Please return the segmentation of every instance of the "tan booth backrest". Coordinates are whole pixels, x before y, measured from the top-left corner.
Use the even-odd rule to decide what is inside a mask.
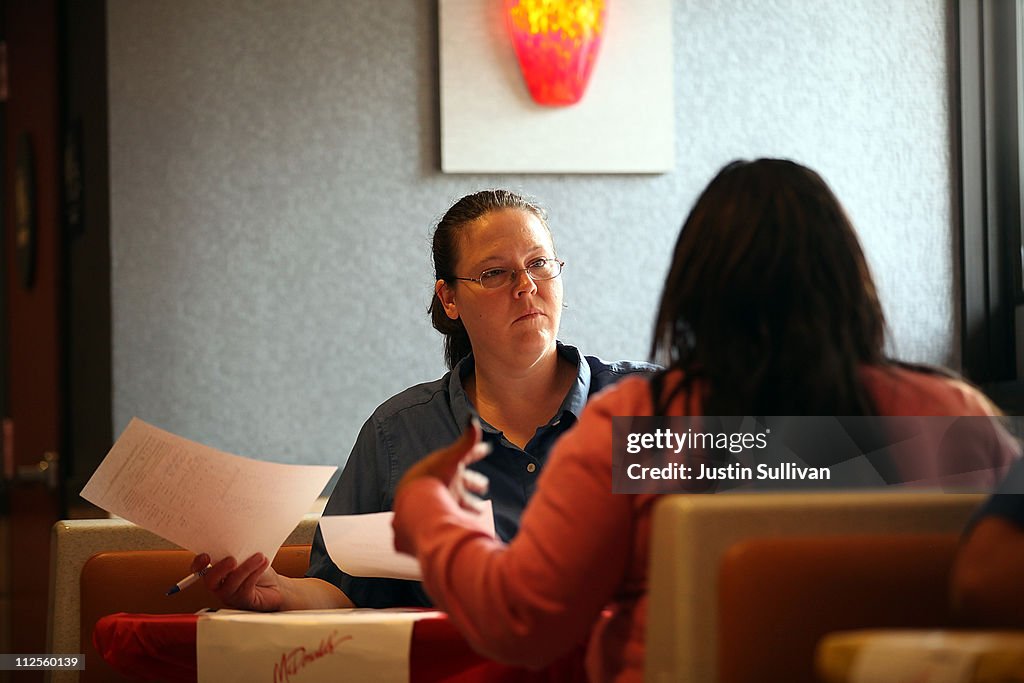
[[[48,615],[47,652],[55,654],[68,654],[83,653],[83,640],[81,630],[82,608],[81,577],[86,563],[96,554],[107,552],[149,550],[181,550],[177,546],[150,532],[122,519],[92,519],[88,520],[63,520],[54,525],[51,532],[51,553]],[[320,514],[311,513],[306,515],[285,541],[285,545],[310,545]],[[69,683],[80,680],[77,670],[48,672],[47,680],[57,683]],[[169,586],[189,572],[185,571],[173,580]],[[171,611],[189,611],[177,608]],[[86,637],[91,641],[91,632]]]
[[[719,574],[725,553],[739,542],[755,538],[865,534],[955,534],[961,532],[972,513],[985,497],[981,495],[929,493],[828,493],[790,494],[735,494],[666,496],[655,508],[652,533],[645,677],[647,683],[672,683],[682,680],[698,683],[718,683],[719,602]]]

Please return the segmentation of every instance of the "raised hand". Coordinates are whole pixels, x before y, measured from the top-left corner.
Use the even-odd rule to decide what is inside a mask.
[[[411,467],[402,478],[396,490],[396,497],[405,485],[420,478],[431,477],[438,479],[445,484],[458,504],[466,510],[479,511],[481,504],[479,496],[485,494],[489,483],[486,477],[478,472],[470,470],[467,466],[485,457],[491,450],[490,445],[482,441],[482,429],[478,421],[473,419],[459,438],[449,446],[435,451]]]

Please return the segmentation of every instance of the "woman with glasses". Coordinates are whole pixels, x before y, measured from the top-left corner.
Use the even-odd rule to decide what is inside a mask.
[[[466,475],[470,486],[489,480],[488,498],[492,501],[496,535],[507,542],[517,533],[520,517],[556,439],[576,422],[588,398],[628,374],[656,370],[648,363],[605,362],[557,341],[563,299],[562,260],[558,259],[543,209],[523,196],[506,190],[485,190],[462,198],[444,214],[433,235],[433,257],[436,280],[429,310],[434,327],[444,335],[444,356],[450,371],[440,379],[409,388],[383,403],[363,425],[340,479],[325,509],[326,516],[390,511],[398,481],[413,463],[456,439],[471,420],[477,420],[491,455],[473,465],[476,473]],[[343,607],[429,606],[431,602],[417,581],[353,577],[341,571],[330,558],[318,527],[306,579],[277,576],[265,557],[256,555],[236,567],[234,558],[226,558],[205,572],[205,584],[229,606],[263,611]],[[195,572],[206,566],[209,557],[199,554],[194,563]]]
[[[700,196],[679,236],[654,329],[652,355],[668,367],[650,377],[628,378],[589,403],[577,426],[558,443],[510,545],[490,537],[478,527],[470,495],[454,486],[461,468],[487,452],[474,425],[454,444],[418,462],[403,478],[394,501],[396,549],[418,556],[428,593],[478,651],[504,662],[543,667],[589,635],[588,670],[591,681],[642,681],[652,508],[658,493],[613,494],[613,420],[616,416],[899,415],[987,415],[994,411],[982,395],[962,382],[888,361],[884,354],[884,321],[880,304],[856,235],[837,199],[817,173],[790,161],[766,159],[726,165]],[[988,454],[993,475],[1007,463],[1003,453]]]

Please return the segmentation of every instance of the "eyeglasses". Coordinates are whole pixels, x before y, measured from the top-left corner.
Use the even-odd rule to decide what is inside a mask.
[[[559,276],[564,265],[564,261],[550,258],[540,258],[535,260],[527,267],[520,269],[494,268],[483,271],[478,278],[456,277],[452,279],[475,282],[485,289],[495,289],[511,284],[516,281],[518,272],[526,272],[533,282],[553,279]]]

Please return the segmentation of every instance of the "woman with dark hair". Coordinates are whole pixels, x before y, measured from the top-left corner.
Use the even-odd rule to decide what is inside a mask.
[[[577,426],[558,443],[514,539],[508,546],[478,529],[469,503],[449,493],[460,468],[487,450],[475,445],[481,433],[474,425],[454,444],[417,463],[400,483],[395,501],[396,548],[419,557],[427,591],[479,651],[502,661],[542,667],[589,634],[588,670],[592,681],[642,680],[651,515],[658,494],[613,495],[613,418],[617,416],[673,415],[987,415],[992,408],[982,395],[960,381],[890,363],[883,354],[885,322],[863,253],[839,202],[816,172],[789,161],[766,159],[729,164],[715,177],[697,201],[679,236],[654,329],[652,356],[667,368],[653,377],[628,378],[590,403]]]
[[[433,231],[433,256],[436,280],[429,310],[434,327],[445,336],[444,355],[450,371],[440,379],[409,388],[380,405],[362,427],[340,479],[327,504],[326,516],[390,511],[397,482],[413,463],[455,439],[471,419],[479,421],[490,455],[473,466],[478,475],[464,474],[468,486],[489,479],[496,534],[508,542],[518,531],[519,519],[555,440],[576,422],[588,398],[626,375],[656,370],[654,365],[623,361],[610,364],[557,341],[563,298],[561,272],[565,262],[558,259],[543,209],[528,199],[508,190],[486,190],[463,197],[449,209]],[[343,607],[427,606],[431,603],[418,582],[390,579],[354,577],[342,572],[329,557],[319,527],[314,538],[307,578],[293,579],[277,575],[263,555],[257,555],[236,566],[235,558],[225,558],[206,572],[203,582],[229,606],[263,611]],[[207,566],[209,557],[202,553],[193,562],[193,572]]]
[[[885,321],[872,278],[853,228],[835,195],[816,172],[787,160],[765,159],[749,163],[735,162],[723,168],[701,196],[680,234],[655,325],[652,355],[677,372],[661,375],[662,381],[680,377],[657,401],[663,409],[680,393],[700,392],[704,415],[869,415],[875,413],[872,398],[860,376],[863,368],[884,365]]]

